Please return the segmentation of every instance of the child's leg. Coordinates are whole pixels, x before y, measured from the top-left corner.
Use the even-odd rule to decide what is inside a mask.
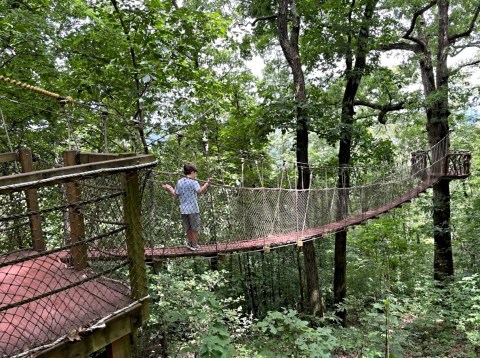
[[[200,215],[199,213],[195,213],[190,215],[190,236],[189,238],[191,243],[195,246],[199,245],[198,244],[199,233],[201,225]]]
[[[194,229],[189,229],[187,233],[188,241],[194,245],[197,245],[198,243],[198,238],[199,234],[198,232],[193,230]]]
[[[191,226],[191,221],[189,215],[185,214],[182,214],[182,218],[183,226],[185,230],[187,237],[188,244],[189,243],[194,244],[195,236],[193,233],[193,230]]]
[[[192,230],[194,229],[189,228],[187,231],[187,236],[188,242],[189,242],[194,245],[197,245],[198,239],[198,232],[194,231]]]

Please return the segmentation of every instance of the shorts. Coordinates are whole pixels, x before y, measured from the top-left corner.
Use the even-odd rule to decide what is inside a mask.
[[[200,215],[199,213],[194,213],[190,214],[182,214],[182,220],[184,229],[186,232],[190,229],[195,232],[199,232],[201,228],[201,224]]]

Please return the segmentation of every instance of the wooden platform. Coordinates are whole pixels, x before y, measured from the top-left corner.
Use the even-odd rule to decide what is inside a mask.
[[[0,176],[0,196],[21,193],[26,197],[26,206],[17,205],[20,212],[4,211],[1,219],[5,222],[15,221],[16,216],[28,219],[33,250],[25,250],[25,243],[14,244],[16,233],[2,236],[2,244],[12,252],[0,254],[0,357],[86,357],[104,347],[109,357],[126,357],[130,355],[131,337],[135,335],[135,331],[148,316],[147,275],[143,257],[142,231],[139,224],[141,209],[139,175],[140,170],[154,167],[157,162],[153,155],[83,153],[71,150],[63,152],[64,166],[60,168],[34,170],[31,149],[24,148],[14,153],[0,154],[0,162],[20,161],[22,173]],[[103,262],[93,265],[85,259],[87,244],[99,238],[86,236],[84,217],[78,207],[85,204],[81,183],[101,178],[109,179],[122,184],[115,196],[122,195],[123,217],[125,228],[119,228],[118,233],[128,227],[136,227],[135,231],[125,229],[124,244],[129,250],[118,263]],[[42,226],[45,213],[63,224],[64,236],[69,235],[68,243],[47,241]],[[50,207],[41,207],[37,199],[42,195],[49,195],[50,191],[45,188],[63,184],[67,207],[62,195],[47,200]],[[68,250],[73,260],[61,261]],[[120,275],[125,282],[115,279]]]
[[[38,253],[34,251],[24,251],[1,256],[0,279],[1,284],[0,299],[2,306],[0,313],[0,348],[1,356],[9,356],[17,354],[50,344],[63,337],[66,342],[76,337],[76,333],[87,332],[90,326],[103,318],[114,314],[121,309],[135,303],[130,296],[128,287],[120,283],[104,278],[97,278],[90,280],[86,280],[90,273],[86,271],[75,271],[64,264],[56,254],[28,259],[29,256]],[[19,261],[21,262],[9,264],[5,263]]]

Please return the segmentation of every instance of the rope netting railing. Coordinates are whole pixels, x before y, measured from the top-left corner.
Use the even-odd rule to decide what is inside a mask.
[[[240,185],[222,185],[214,180],[205,193],[198,197],[199,210],[201,219],[200,252],[228,251],[261,249],[270,246],[289,244],[339,230],[377,216],[411,200],[432,185],[441,177],[449,175],[459,176],[468,174],[468,152],[448,153],[448,136],[430,150],[413,153],[409,163],[371,167],[311,168],[310,190],[301,190],[285,187],[287,183],[296,182],[279,173],[279,188],[247,188]],[[166,182],[174,186],[184,174],[161,171],[156,171],[150,182],[151,193],[143,204],[145,226],[150,228],[146,233],[148,249],[154,256],[177,256],[170,248],[185,245],[185,232],[180,214],[178,199],[174,199],[161,185]],[[338,188],[339,181],[350,182],[350,187]]]
[[[68,171],[68,166],[56,176],[47,170],[7,177],[8,185],[0,180],[0,352],[7,356],[27,356],[34,351],[47,348],[60,340],[79,337],[104,318],[124,311],[137,302],[142,302],[147,296],[142,242],[140,249],[132,247],[136,232],[141,233],[140,221],[132,218],[140,215],[140,206],[134,210],[130,199],[139,200],[140,187],[148,172],[145,164],[97,169],[93,166],[88,166],[85,171]],[[133,266],[134,256],[140,257],[140,261]],[[36,199],[36,206],[32,207],[32,198]]]
[[[339,220],[338,208],[342,207],[346,209],[340,216],[340,220],[363,213],[391,202],[418,185],[421,180],[410,175],[409,168],[405,168],[394,175],[385,176],[372,183],[344,189],[333,187],[302,190],[279,188],[249,188],[212,184],[198,200],[202,223],[200,244],[220,245],[219,251],[241,249],[243,241],[257,240],[256,248],[275,243],[268,238],[289,234],[294,236],[285,238],[286,242],[292,243],[309,235],[308,230],[328,225]],[[182,175],[175,174],[157,173],[158,177],[155,187],[155,195],[147,197],[152,209],[146,209],[144,216],[149,222],[144,225],[153,229],[146,232],[148,245],[152,248],[185,245],[185,232],[183,228],[177,200],[173,198],[157,184],[164,182],[176,182]],[[348,205],[340,205],[340,200],[348,197]],[[347,170],[359,172],[355,167]],[[145,209],[150,207],[144,204]]]

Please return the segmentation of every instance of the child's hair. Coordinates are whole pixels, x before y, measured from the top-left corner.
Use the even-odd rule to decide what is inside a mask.
[[[193,164],[187,163],[188,164],[184,164],[184,174],[187,175],[191,174],[193,172],[197,172],[197,170],[195,166]]]

